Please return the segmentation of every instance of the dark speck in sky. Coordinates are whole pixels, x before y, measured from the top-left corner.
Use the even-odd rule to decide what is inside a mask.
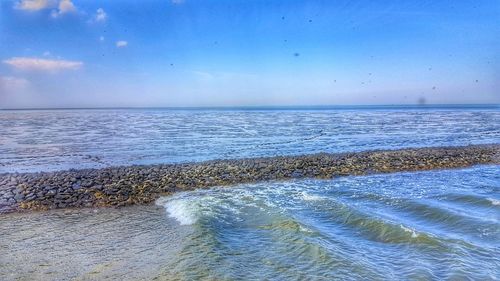
[[[300,56],[300,53],[299,53],[295,52],[297,53],[292,54],[296,57]]]

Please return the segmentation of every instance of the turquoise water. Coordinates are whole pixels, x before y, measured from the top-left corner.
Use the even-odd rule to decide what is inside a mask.
[[[289,280],[499,280],[500,273],[500,166],[479,166],[466,169],[337,178],[329,180],[302,180],[241,185],[232,187],[187,192],[159,199],[155,205],[115,209],[60,210],[25,214],[11,214],[0,216],[0,276],[5,280]]]
[[[123,165],[201,161],[213,159],[305,154],[320,152],[349,152],[376,149],[389,149],[411,147],[500,143],[500,107],[381,107],[302,108],[252,109],[200,109],[184,110],[162,109],[38,110],[0,111],[0,172],[29,172]]]

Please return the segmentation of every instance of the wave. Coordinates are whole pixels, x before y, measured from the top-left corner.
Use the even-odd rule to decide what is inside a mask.
[[[437,198],[440,199],[455,202],[462,204],[472,205],[477,206],[486,206],[484,207],[496,206],[500,205],[500,200],[495,198],[479,196],[480,195],[470,194],[446,194],[445,196],[441,196]]]
[[[191,225],[197,222],[198,216],[198,209],[194,203],[186,198],[172,198],[168,199],[162,198],[157,201],[157,204],[163,206],[170,217],[175,219],[182,225]]]
[[[492,178],[482,175],[483,171],[492,175],[496,167],[458,171],[407,173],[388,176],[384,175],[323,180],[301,180],[238,185],[231,188],[219,188],[181,193],[167,198],[161,198],[157,202],[173,220],[173,223],[192,227],[175,229],[185,229],[188,234],[180,252],[172,261],[175,266],[168,276],[181,276],[185,279],[205,278],[220,279],[226,275],[241,279],[274,279],[278,276],[299,276],[303,277],[320,276],[325,279],[445,279],[456,275],[455,264],[460,263],[462,268],[476,277],[491,277],[498,259],[494,255],[498,233],[498,221],[492,220],[499,202],[494,193],[495,185],[488,184],[493,188],[477,189],[472,183],[478,178]],[[449,186],[448,180],[458,184]]]

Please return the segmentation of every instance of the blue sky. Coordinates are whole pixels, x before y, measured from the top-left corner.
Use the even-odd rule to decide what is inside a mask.
[[[431,103],[500,103],[500,1],[317,1],[191,0],[124,1],[34,0],[4,1],[0,1],[0,108],[35,107],[182,106],[332,105],[353,104],[415,104],[419,99]]]

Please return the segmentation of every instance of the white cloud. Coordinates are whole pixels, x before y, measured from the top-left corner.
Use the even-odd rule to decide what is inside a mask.
[[[59,3],[59,13],[61,14],[70,12],[74,12],[76,11],[76,7],[74,5],[71,1],[72,0],[61,0]]]
[[[83,62],[78,61],[58,60],[45,59],[24,57],[14,57],[3,61],[4,63],[9,65],[19,70],[26,71],[38,71],[55,72],[65,70],[77,70],[83,66]]]
[[[51,12],[51,17],[56,18],[64,14],[77,12],[77,9],[71,0],[22,0],[15,3],[14,8],[16,9],[28,11],[37,11],[47,9],[53,9]]]
[[[22,0],[15,3],[14,8],[22,10],[32,11],[36,11],[48,8],[55,6],[56,2],[57,1],[51,0]]]
[[[105,22],[107,18],[107,14],[106,13],[102,8],[98,8],[95,15],[94,20],[96,22]]]
[[[61,15],[69,13],[73,13],[77,11],[76,7],[75,6],[72,2],[71,0],[62,0],[59,2],[58,9],[56,10],[52,10],[51,13],[51,17],[56,18]]]
[[[99,39],[99,41],[103,42],[105,40],[104,36],[100,36]]]
[[[121,40],[123,41],[117,41],[116,43],[116,47],[120,48],[125,47],[129,44],[127,43],[129,42],[125,41]]]

